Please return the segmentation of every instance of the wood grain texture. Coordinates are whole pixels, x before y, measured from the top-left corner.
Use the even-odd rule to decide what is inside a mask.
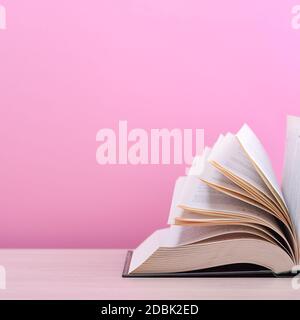
[[[139,299],[230,299],[234,298],[243,299],[300,299],[300,290],[294,290],[290,278],[277,279],[273,278],[170,278],[125,279],[121,277],[124,262],[127,250],[79,249],[0,249],[0,264],[6,268],[7,278],[7,290],[0,290],[0,299]]]

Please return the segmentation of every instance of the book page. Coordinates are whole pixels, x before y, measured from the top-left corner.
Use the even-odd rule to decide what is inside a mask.
[[[202,164],[201,169],[202,169],[197,176],[204,180],[222,187],[233,190],[236,192],[240,192],[245,195],[245,191],[225,176],[211,164],[208,160],[211,154],[215,154],[217,149],[218,150],[219,150],[225,137],[222,134],[218,139],[214,146],[209,150],[210,151],[205,153],[203,158],[202,159]]]
[[[267,185],[271,191],[275,196],[277,200],[281,201],[281,206],[282,204],[284,210],[285,205],[282,193],[271,163],[269,158],[261,142],[246,123],[239,131],[236,135],[238,139],[244,150],[248,156],[253,162],[258,170],[258,171],[262,176],[267,184]]]
[[[259,235],[266,238],[270,239],[289,252],[291,251],[289,244],[284,239],[279,237],[269,229],[263,226],[255,224],[231,225],[226,224],[224,225],[218,225],[206,227],[173,225],[168,230],[168,232],[164,233],[164,237],[160,237],[162,241],[161,246],[170,247],[174,247],[179,246],[186,245],[198,242],[214,237],[231,233],[250,233],[255,235]]]
[[[277,232],[280,232],[280,228],[278,220],[272,215],[252,205],[248,204],[210,187],[197,178],[189,175],[185,180],[184,188],[179,198],[175,203],[183,209],[174,218],[176,222],[180,217],[187,219],[187,217],[192,218],[201,220],[201,218],[206,220],[211,219],[206,223],[213,224],[212,217],[208,217],[208,215],[215,216],[216,224],[220,219],[219,223],[226,222],[226,217],[229,223],[233,219],[239,222],[245,219],[268,226]],[[200,215],[202,214],[206,215],[206,218]]]
[[[206,160],[211,150],[210,148],[206,147],[205,148],[203,154],[198,156],[194,157],[192,165],[189,169],[188,174],[190,176],[200,176],[204,170],[205,158]]]
[[[285,156],[283,176],[283,191],[284,197],[288,207],[288,209],[294,224],[295,224],[298,237],[300,233],[300,117],[289,116],[287,119],[287,128],[286,137]]]
[[[254,187],[262,193],[266,195],[270,198],[274,198],[271,192],[264,182],[247,156],[241,146],[236,136],[230,133],[228,133],[219,145],[211,151],[208,161],[217,163],[224,168],[228,170]]]
[[[182,176],[184,177],[179,177],[176,181],[173,193],[172,201],[171,202],[171,206],[168,219],[168,224],[175,224],[176,217],[181,216],[183,209],[177,206],[180,201],[181,197],[186,181],[186,177]]]
[[[198,156],[194,165],[194,170],[190,170],[190,175],[194,175],[200,178],[204,182],[210,186],[224,193],[240,200],[251,204],[259,208],[267,211],[273,214],[273,210],[268,208],[265,202],[252,193],[247,191],[234,182],[233,178],[229,179],[227,176],[208,161],[210,154],[215,154],[217,150],[222,149],[222,141],[224,140],[224,136],[220,135],[217,141],[211,149],[207,148],[204,152],[201,160]],[[252,170],[253,173],[257,175],[256,171]],[[261,181],[260,177],[258,176],[259,181]]]
[[[203,167],[202,173],[198,175],[201,180],[212,187],[216,188],[221,192],[227,193],[234,197],[239,197],[240,200],[245,201],[249,200],[251,204],[262,207],[259,204],[259,199],[251,193],[240,187],[237,183],[232,180],[233,178],[229,179],[227,176],[208,161],[210,155],[212,154],[214,156],[217,152],[218,145],[221,150],[223,148],[218,144],[213,147],[211,151],[206,158],[203,159],[202,169]],[[266,206],[262,206],[266,210],[268,210]],[[220,162],[224,162],[220,160]]]
[[[244,234],[240,238],[240,235],[230,234],[224,237],[222,241],[214,240],[216,241],[205,243],[201,242],[193,244],[189,246],[182,246],[174,248],[167,248],[161,247],[157,250],[148,254],[148,258],[144,259],[138,259],[138,254],[133,253],[129,271],[131,273],[159,273],[180,272],[204,269],[217,266],[238,263],[254,263],[268,268],[277,273],[290,271],[294,263],[288,253],[276,244],[267,241],[257,236]]]
[[[170,224],[174,224],[175,222],[176,217],[181,215],[183,209],[177,206],[180,201],[185,185],[186,181],[187,181],[186,176],[181,176],[183,177],[180,177],[176,180],[172,198],[171,205],[169,213],[168,222],[166,223]],[[195,157],[192,166],[189,171],[188,176],[194,176],[196,177],[201,175],[203,171],[205,162],[210,153],[211,148],[205,147],[203,154]],[[219,141],[222,137],[222,134],[218,139]]]
[[[185,177],[185,183],[183,191],[177,203],[179,205],[191,208],[197,208],[208,211],[240,213],[249,212],[247,213],[252,213],[260,211],[259,209],[253,206],[239,200],[219,191],[214,189],[203,182],[199,179],[193,176]]]
[[[207,167],[207,160],[212,150],[216,148],[221,142],[224,138],[224,136],[222,133],[218,138],[216,142],[214,144],[212,148],[206,147],[205,148],[202,154],[203,155],[197,156],[193,159],[193,163],[188,173],[189,176],[195,176],[199,177],[203,174],[205,170],[207,170],[206,165]]]
[[[234,226],[232,225],[228,225],[205,227],[194,227],[173,225],[170,227],[165,229],[161,229],[160,234],[159,241],[161,247],[176,247],[186,245],[205,240],[219,236],[223,234],[234,233],[249,233],[253,234],[258,235],[263,233],[263,231],[258,229],[252,228],[248,226],[238,225]]]
[[[268,226],[283,238],[285,238],[281,231],[277,221],[274,217],[269,214],[250,205],[244,203],[210,187],[205,184],[199,179],[193,176],[186,176],[177,179],[174,190],[168,223],[174,225],[178,222],[178,218],[190,220],[189,219],[199,222],[201,218],[205,220],[207,225],[213,228],[219,224],[219,227],[232,227],[233,221],[240,224],[243,220],[249,222],[246,217],[253,219],[258,219],[257,222],[260,221],[260,226],[264,225]],[[221,215],[214,217],[188,212],[178,205],[186,206],[208,211],[221,211],[227,214],[227,218]],[[204,226],[202,222],[202,227],[195,229],[191,237],[207,232],[208,231],[202,230]],[[177,229],[177,238],[186,237],[180,233],[185,231],[185,229]],[[242,220],[241,213],[245,217]]]
[[[214,185],[222,188],[228,190],[230,190],[236,194],[240,194],[243,197],[251,197],[251,195],[244,190],[231,180],[225,176],[210,163],[208,161],[209,156],[215,150],[219,148],[224,138],[224,135],[220,135],[215,143],[212,148],[206,147],[202,155],[194,158],[193,165],[190,170],[188,176],[194,176],[198,177],[203,181],[204,181],[208,184]]]
[[[160,248],[174,248],[187,247],[185,246],[201,243],[207,243],[211,238],[214,243],[216,241],[221,242],[226,241],[228,235],[235,235],[241,239],[247,239],[249,235],[255,235],[280,247],[285,250],[283,246],[267,231],[262,229],[256,229],[252,227],[239,225],[234,226],[230,226],[222,225],[224,226],[200,227],[193,227],[173,226],[169,228],[157,230],[143,242],[134,250],[130,266],[129,272],[131,272],[137,268],[148,259]],[[222,252],[215,252],[219,255]],[[215,239],[219,236],[218,240]]]

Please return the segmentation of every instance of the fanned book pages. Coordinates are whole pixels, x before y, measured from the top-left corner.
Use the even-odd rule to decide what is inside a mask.
[[[279,275],[292,274],[300,263],[299,237],[300,233],[300,117],[288,116],[287,123],[286,146],[282,190],[275,176],[269,157],[260,141],[248,125],[244,125],[236,134],[228,133],[220,136],[213,146],[205,149],[202,155],[195,158],[188,176],[181,177],[176,181],[168,222],[171,227],[156,231],[129,255],[123,276],[180,276],[211,275],[274,274]]]

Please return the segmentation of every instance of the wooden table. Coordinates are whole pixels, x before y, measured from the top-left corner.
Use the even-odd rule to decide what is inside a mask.
[[[291,279],[287,278],[278,279],[272,278],[189,278],[131,279],[121,277],[126,250],[89,249],[0,249],[0,265],[4,266],[6,271],[6,290],[0,290],[0,299],[212,299],[228,299],[232,298],[247,299],[264,299],[268,298],[277,299],[300,299],[300,291],[292,288]]]

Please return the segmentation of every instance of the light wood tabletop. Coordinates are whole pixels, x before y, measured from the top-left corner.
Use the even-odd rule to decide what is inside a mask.
[[[0,263],[6,270],[6,289],[0,289],[0,299],[127,299],[240,299],[300,299],[300,290],[293,289],[291,278],[167,278],[122,278],[121,275],[127,250],[93,249],[0,249]]]

